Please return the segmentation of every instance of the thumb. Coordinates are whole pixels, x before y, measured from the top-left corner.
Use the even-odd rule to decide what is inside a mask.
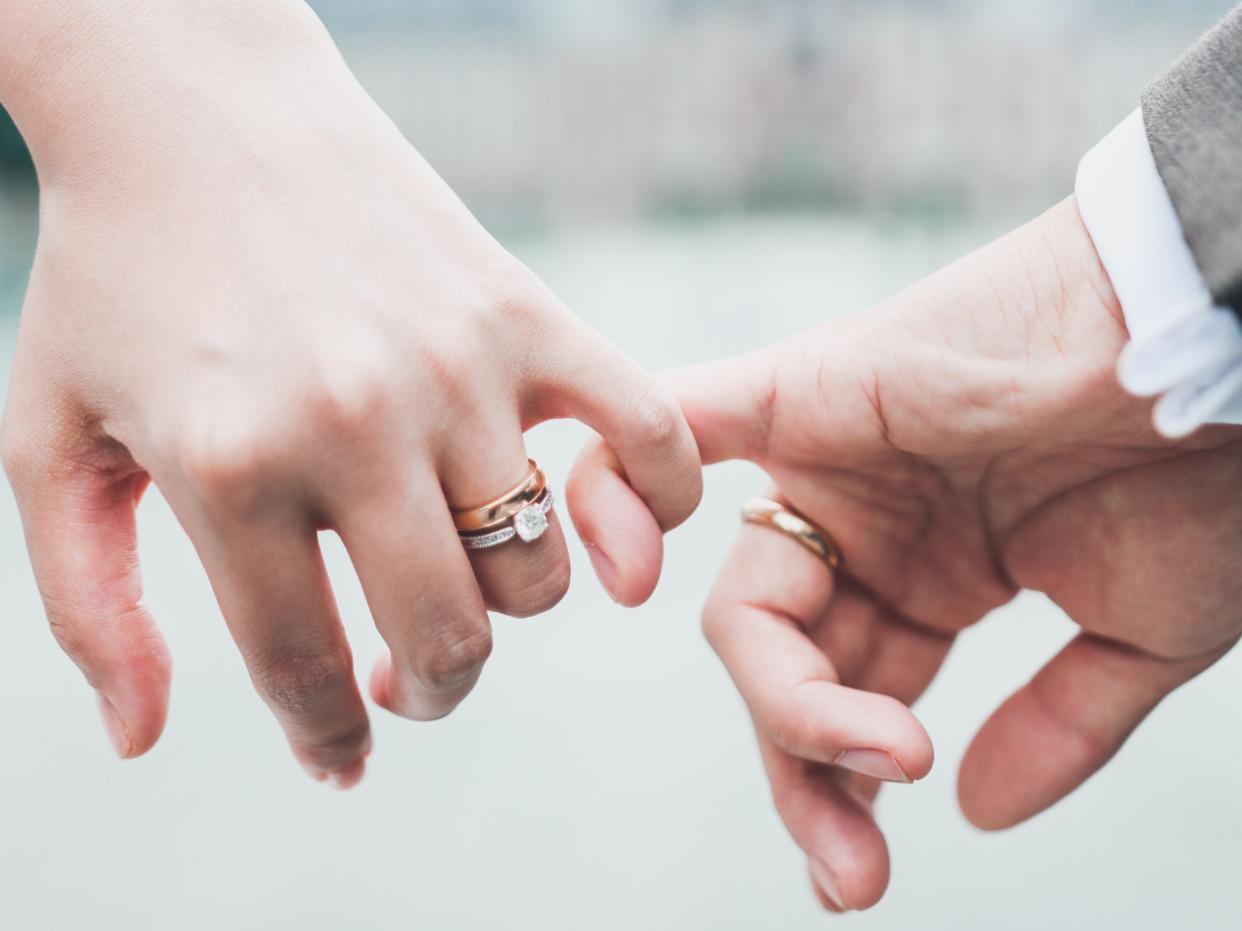
[[[672,370],[663,377],[683,411],[697,442],[704,465],[731,459],[761,460],[766,450],[777,393],[777,367],[774,349],[765,349],[732,358]]]
[[[965,754],[959,771],[958,792],[962,811],[975,826],[991,831],[1011,827],[1037,814],[1076,789],[1116,754],[1132,732],[1170,692],[1203,671],[1229,648],[1220,646],[1204,656],[1173,660],[1160,658],[1103,638],[1082,634],[1072,641],[1025,686],[1008,699],[982,727]]]
[[[115,474],[71,461],[39,441],[16,440],[7,435],[3,460],[17,497],[33,568],[55,638],[97,692],[100,711],[113,746],[123,759],[143,754],[157,741],[166,719],[171,663],[165,643],[141,601],[142,589],[136,549],[136,504],[147,483],[146,474],[131,468]]]

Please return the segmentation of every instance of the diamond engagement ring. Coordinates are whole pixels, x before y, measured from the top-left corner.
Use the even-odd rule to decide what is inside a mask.
[[[540,538],[549,526],[547,514],[553,508],[554,500],[551,491],[546,489],[537,500],[521,509],[513,516],[511,525],[494,530],[470,533],[458,532],[464,547],[468,550],[481,550],[501,545],[515,538],[525,543],[530,543]]]
[[[533,542],[543,535],[549,524],[547,515],[553,505],[553,497],[547,486],[544,474],[534,460],[528,460],[528,473],[521,482],[503,495],[479,507],[454,509],[451,516],[465,549],[476,550],[494,547],[516,538],[524,542]]]

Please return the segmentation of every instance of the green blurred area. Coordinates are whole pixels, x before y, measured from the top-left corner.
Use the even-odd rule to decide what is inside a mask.
[[[36,191],[34,167],[22,137],[6,111],[0,108],[0,321],[16,313],[21,304],[33,251],[36,232]]]
[[[27,148],[11,118],[6,111],[0,108],[0,175],[3,175],[3,180],[11,183],[24,181],[34,183],[34,169]]]

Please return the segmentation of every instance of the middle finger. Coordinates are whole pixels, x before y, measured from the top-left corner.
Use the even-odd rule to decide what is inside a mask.
[[[417,720],[432,720],[449,714],[472,689],[491,650],[492,635],[483,600],[454,527],[438,478],[426,467],[410,477],[402,477],[399,470],[386,470],[387,479],[374,482],[368,493],[338,506],[332,521],[351,558],[376,624],[391,653],[377,666],[371,682],[372,698],[390,711]]]

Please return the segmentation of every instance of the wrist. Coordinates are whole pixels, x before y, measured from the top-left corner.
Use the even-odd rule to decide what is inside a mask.
[[[219,129],[218,118],[247,106],[294,110],[314,104],[308,72],[318,74],[321,82],[330,74],[339,88],[349,84],[348,73],[318,20],[302,0],[215,0],[208,4],[186,4],[162,0],[120,0],[106,4],[76,0],[11,0],[0,40],[0,101],[9,109],[28,144],[44,185],[103,183],[129,173],[140,177],[165,154],[199,152]]]
[[[1070,196],[1015,232],[1009,255],[1007,310],[1016,322],[1012,329],[1023,340],[1023,376],[1018,382],[1024,431],[1033,436],[1064,439],[1074,424],[1090,424],[1086,429],[1097,434],[1105,431],[1088,412],[1110,419],[1113,425],[1137,431],[1149,420],[1149,404],[1133,398],[1123,390],[1116,376],[1117,362],[1129,336],[1120,302],[1080,213],[1075,195]]]
[[[1055,282],[1056,293],[1054,303],[1062,313],[1081,312],[1085,309],[1108,316],[1124,329],[1125,321],[1120,302],[1080,212],[1076,195],[1071,195],[1030,222],[1019,232],[1041,253],[1044,279]]]
[[[865,330],[877,345],[862,352],[879,387],[890,421],[921,425],[943,448],[965,454],[993,453],[1013,446],[1037,445],[1050,438],[1067,439],[1072,429],[1099,414],[1133,426],[1144,422],[1146,410],[1122,391],[1115,376],[1116,362],[1128,337],[1117,299],[1071,197],[1009,234],[927,278],[888,302]],[[927,441],[921,433],[911,444]]]

